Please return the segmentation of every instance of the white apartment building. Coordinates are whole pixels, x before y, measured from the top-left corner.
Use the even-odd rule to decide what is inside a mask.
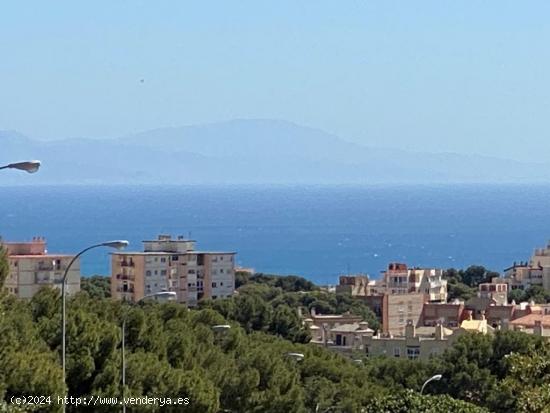
[[[60,289],[64,272],[72,259],[74,255],[48,254],[46,247],[46,239],[39,237],[35,237],[29,242],[0,242],[7,250],[10,270],[4,286],[7,291],[19,297],[28,299],[32,298],[41,287],[47,285]],[[66,293],[70,295],[80,291],[80,263],[78,258],[72,265],[67,277],[67,284]]]
[[[390,263],[387,270],[383,274],[383,279],[370,283],[369,287],[373,294],[378,294],[383,293],[391,295],[398,294],[404,294],[421,293],[426,295],[429,302],[447,302],[447,281],[443,279],[443,270],[430,268],[408,268],[406,264],[398,263]]]
[[[114,298],[136,301],[147,295],[168,291],[172,291],[176,293],[178,301],[189,306],[196,306],[199,300],[206,298],[222,298],[231,296],[234,290],[235,258],[235,252],[195,251],[195,241],[186,239],[181,236],[175,239],[168,235],[160,235],[157,240],[144,241],[144,252],[116,252],[112,254],[111,292]]]

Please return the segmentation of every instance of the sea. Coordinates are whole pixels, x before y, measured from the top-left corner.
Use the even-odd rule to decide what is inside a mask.
[[[237,264],[264,273],[300,275],[320,284],[336,284],[340,275],[347,273],[367,273],[376,279],[391,261],[420,267],[464,268],[475,263],[500,272],[514,262],[528,259],[534,248],[545,246],[550,236],[550,186],[510,185],[360,186],[166,186],[22,186],[0,187],[0,234],[5,241],[25,241],[37,236],[45,237],[51,253],[75,253],[92,244],[113,239],[130,240],[130,251],[142,251],[142,240],[153,239],[159,234],[181,235],[196,240],[198,250],[237,251]],[[84,275],[109,274],[109,250],[97,248],[82,257],[81,270]]]

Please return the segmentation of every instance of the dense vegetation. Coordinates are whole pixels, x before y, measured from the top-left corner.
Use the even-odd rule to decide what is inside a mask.
[[[449,269],[444,272],[444,277],[448,282],[448,288],[449,300],[458,299],[466,301],[476,295],[477,291],[477,287],[480,283],[491,282],[492,277],[499,277],[499,273],[488,270],[484,266],[475,265],[469,267],[465,270],[459,270],[452,268]]]
[[[121,322],[126,318],[127,382],[126,395],[139,396],[189,397],[191,401],[188,407],[132,407],[127,411],[242,412],[447,412],[546,412],[550,402],[550,346],[537,337],[518,332],[504,332],[491,336],[476,334],[462,336],[455,346],[441,356],[425,361],[388,358],[364,358],[360,364],[316,346],[303,343],[308,340],[292,306],[299,304],[307,308],[318,307],[332,312],[346,309],[359,312],[364,309],[352,300],[312,288],[304,292],[295,285],[303,282],[298,279],[279,281],[267,277],[265,285],[259,278],[245,281],[234,298],[204,303],[200,309],[190,311],[176,303],[146,303],[132,305],[105,298],[97,291],[108,288],[99,280],[83,283],[83,291],[68,301],[68,341],[67,388],[62,381],[60,355],[60,297],[57,290],[44,288],[31,301],[23,301],[3,293],[0,297],[0,395],[7,402],[11,396],[31,395],[79,395],[121,396]],[[443,374],[442,381],[430,383],[424,397],[418,393],[425,380],[435,374]],[[69,411],[113,411],[113,406],[96,406],[88,410],[69,406]],[[212,326],[227,323],[233,327],[224,333],[213,331]],[[304,353],[303,362],[288,356],[289,351]],[[0,259],[0,278],[7,270]],[[43,411],[60,411],[60,407],[54,405]]]
[[[265,331],[282,337],[294,342],[307,343],[311,338],[308,331],[303,327],[301,318],[298,313],[298,307],[309,313],[314,308],[317,314],[339,314],[348,311],[353,314],[361,315],[369,324],[371,328],[375,329],[379,328],[379,322],[373,312],[359,299],[354,299],[345,295],[338,295],[321,290],[309,281],[299,277],[291,276],[287,277],[259,274],[251,276],[238,272],[237,278],[239,282],[238,294],[227,300],[203,301],[200,308],[211,308],[222,314],[225,318],[239,322],[247,332],[256,331]]]
[[[390,406],[408,400],[403,406],[423,406],[425,398],[426,409],[417,411],[432,411],[434,399],[411,396],[395,398],[395,394],[407,388],[418,390],[425,378],[435,370],[433,365],[422,366],[405,361],[390,369],[393,375],[376,373],[376,369],[386,369],[385,364],[394,360],[376,360],[360,365],[319,347],[291,342],[263,332],[247,332],[235,323],[227,333],[215,333],[210,326],[227,322],[219,313],[211,309],[191,311],[176,303],[146,303],[134,306],[106,299],[92,299],[84,292],[71,299],[68,314],[68,333],[67,390],[62,383],[60,361],[60,315],[59,294],[53,289],[43,289],[29,303],[4,295],[1,302],[3,316],[0,322],[0,393],[4,398],[32,394],[60,395],[66,393],[75,396],[89,395],[112,396],[120,395],[121,337],[120,325],[123,317],[127,317],[127,395],[138,396],[142,395],[175,397],[186,396],[192,400],[188,407],[164,407],[163,411],[214,412],[224,411],[241,412],[305,412],[322,411],[358,412],[362,406]],[[458,411],[479,411],[472,406],[450,399],[444,399]],[[301,363],[285,355],[290,352],[301,352],[306,356]],[[398,372],[409,368],[407,381],[400,382]],[[112,411],[112,407],[96,407],[89,411]],[[129,411],[148,411],[143,406]],[[82,406],[68,411],[86,411]],[[49,411],[59,411],[52,407]]]

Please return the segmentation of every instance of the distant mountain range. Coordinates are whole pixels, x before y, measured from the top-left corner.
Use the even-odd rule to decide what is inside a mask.
[[[279,120],[235,120],[211,124],[157,129],[115,139],[71,139],[52,141],[33,140],[13,131],[0,131],[0,162],[6,163],[19,160],[40,159],[44,164],[38,175],[2,172],[0,184],[30,184],[37,183],[60,184],[378,184],[397,183],[408,184],[451,183],[533,183],[550,182],[550,163],[528,163],[490,157],[449,153],[427,153],[368,147],[346,141],[326,132]]]

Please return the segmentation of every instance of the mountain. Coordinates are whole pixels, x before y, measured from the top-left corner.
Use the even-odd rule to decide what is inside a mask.
[[[447,153],[427,153],[368,147],[346,141],[326,132],[283,121],[267,120],[239,120],[174,128],[162,128],[113,139],[77,139],[50,141],[32,140],[14,131],[0,132],[0,162],[34,158],[42,160],[43,166],[39,174],[30,176],[18,173],[2,174],[2,182],[13,184],[22,183],[103,184],[289,184],[316,184],[455,183],[550,182],[550,163],[528,163],[490,157]]]

